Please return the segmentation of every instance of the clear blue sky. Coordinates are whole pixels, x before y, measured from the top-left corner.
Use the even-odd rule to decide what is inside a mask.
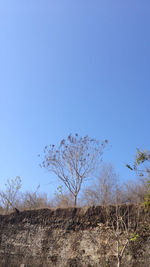
[[[31,190],[41,183],[41,191],[52,192],[55,187],[55,178],[50,185],[49,174],[39,167],[39,159],[37,155],[41,153],[45,145],[58,142],[69,134],[78,132],[81,136],[88,135],[101,141],[107,138],[111,147],[104,155],[105,160],[113,163],[122,181],[131,178],[132,174],[124,165],[133,161],[137,146],[141,149],[145,148],[150,149],[150,55],[150,0],[108,0],[78,0],[74,1],[66,0],[32,0],[28,1],[22,0],[0,0],[0,185],[2,189],[6,178],[20,176],[23,181],[23,190]]]

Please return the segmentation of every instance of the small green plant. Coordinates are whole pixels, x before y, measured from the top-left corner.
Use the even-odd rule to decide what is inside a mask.
[[[150,208],[150,194],[146,194],[145,199],[143,203],[144,207],[145,207],[145,210],[147,213]]]
[[[143,230],[148,231],[150,228],[150,226],[148,225],[143,225],[142,228]]]
[[[62,197],[63,193],[63,186],[61,185],[57,187],[57,191],[55,191],[55,195],[58,197]]]
[[[120,251],[124,250],[123,249],[123,246],[120,246]]]
[[[142,150],[137,149],[136,158],[135,156],[135,161],[132,167],[128,164],[126,164],[126,167],[133,171],[136,171],[139,176],[143,176],[145,178],[147,185],[148,189],[144,199],[144,202],[142,204],[144,205],[146,213],[149,209],[150,211],[150,151],[145,150],[141,151]]]
[[[147,213],[150,208],[150,179],[147,180],[148,190],[145,196],[143,204],[145,208],[145,210]]]
[[[130,241],[132,242],[136,242],[139,237],[140,236],[136,233],[131,233],[130,236]]]

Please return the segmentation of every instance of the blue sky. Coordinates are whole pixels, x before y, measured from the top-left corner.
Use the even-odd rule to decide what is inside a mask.
[[[150,0],[144,0],[123,1],[117,0],[93,0],[78,0],[74,1],[64,0],[46,0],[42,1],[36,0],[25,1],[13,0],[0,0],[0,166],[0,183],[2,188],[7,178],[12,178],[18,175],[23,179],[23,190],[34,190],[39,183],[41,186],[41,190],[51,194],[56,188],[56,179],[39,167],[39,159],[37,155],[42,153],[44,146],[52,143],[56,144],[70,133],[78,132],[81,136],[88,135],[99,140],[108,139],[111,147],[104,153],[104,160],[113,164],[122,181],[132,177],[132,173],[125,167],[126,163],[133,162],[136,148],[149,149],[150,120],[149,115],[150,89]]]

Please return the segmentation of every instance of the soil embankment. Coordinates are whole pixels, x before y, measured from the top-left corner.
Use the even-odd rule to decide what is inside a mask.
[[[9,215],[0,215],[0,267],[18,267],[22,266],[27,267],[35,266],[39,267],[60,266],[84,267],[97,266],[116,266],[117,257],[116,254],[116,244],[115,229],[116,207],[112,206],[107,209],[103,207],[77,208],[60,209],[52,210],[48,209],[24,211],[19,213],[13,213]],[[150,214],[144,212],[143,208],[131,205],[124,205],[119,208],[120,215],[119,220],[122,220],[132,233],[135,233],[137,237],[135,241],[129,242],[122,260],[122,266],[145,267],[150,266]],[[120,250],[126,239],[126,233],[124,228],[120,234]]]

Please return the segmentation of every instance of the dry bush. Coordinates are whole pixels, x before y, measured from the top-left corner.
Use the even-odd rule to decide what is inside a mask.
[[[59,186],[58,186],[56,191],[55,192],[55,196],[53,200],[53,203],[54,207],[59,208],[66,208],[74,206],[73,197],[72,199],[72,194],[65,189],[64,189],[62,185],[61,185]]]
[[[38,186],[35,191],[31,192],[28,191],[24,193],[22,193],[22,195],[21,200],[22,198],[20,205],[20,209],[38,209],[42,208],[51,207],[51,205],[49,201],[48,202],[47,194],[45,193],[41,193],[37,192],[39,191],[40,186]]]
[[[0,203],[2,211],[5,214],[9,214],[7,213],[11,212],[16,206],[17,208],[20,202],[20,194],[21,182],[21,178],[19,176],[15,176],[17,177],[13,179],[7,179],[7,181],[5,185],[5,190],[0,192]]]

